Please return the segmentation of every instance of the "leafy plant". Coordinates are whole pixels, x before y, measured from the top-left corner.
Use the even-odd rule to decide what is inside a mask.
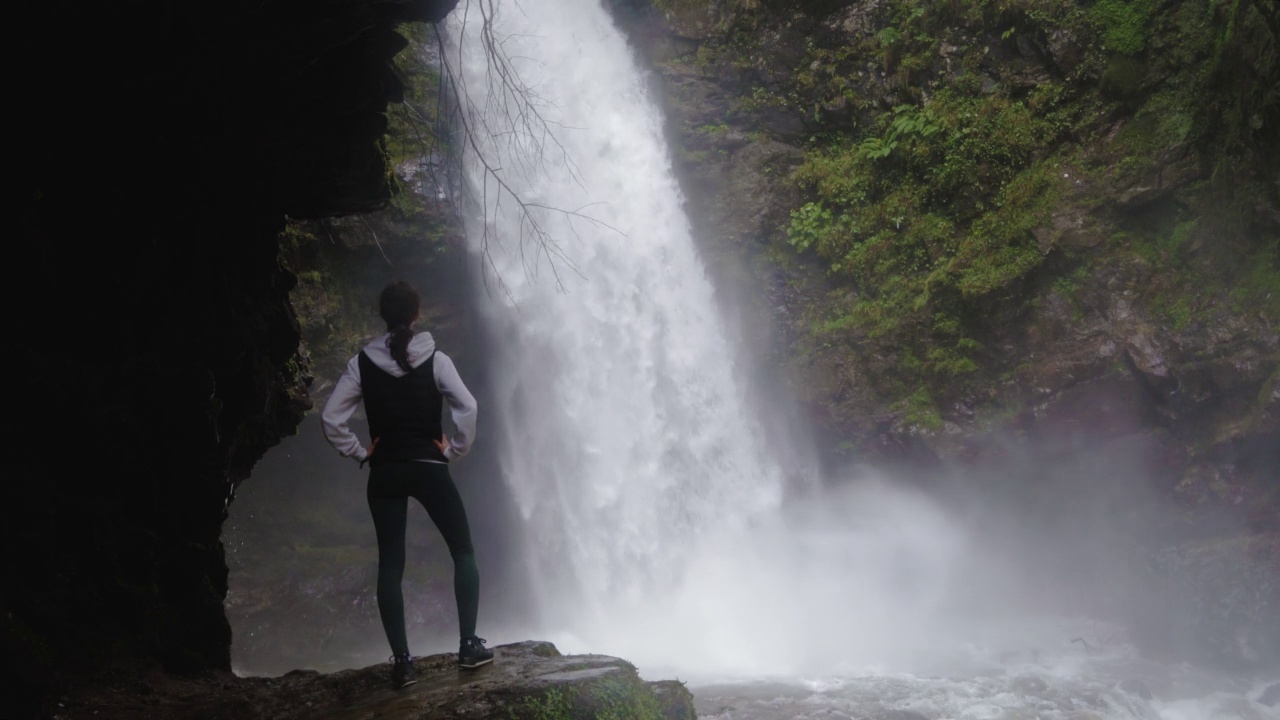
[[[1152,7],[1150,0],[1099,0],[1092,8],[1090,12],[1093,19],[1102,29],[1102,39],[1106,50],[1126,55],[1135,55],[1140,53],[1146,48]]]
[[[943,129],[940,120],[930,109],[906,105],[895,107],[891,114],[887,115],[888,126],[883,136],[868,137],[859,143],[858,150],[864,158],[875,160],[886,158],[899,146],[914,139],[923,139],[931,137]]]

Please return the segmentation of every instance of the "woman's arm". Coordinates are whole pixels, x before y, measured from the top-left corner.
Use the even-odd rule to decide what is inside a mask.
[[[443,451],[447,460],[452,461],[462,457],[467,453],[475,435],[477,411],[476,401],[461,379],[451,359],[442,352],[436,351],[433,369],[438,388],[448,405],[456,430]]]
[[[350,361],[322,410],[321,419],[324,434],[329,443],[342,455],[363,462],[368,453],[355,434],[348,426],[348,422],[362,400],[358,355]]]

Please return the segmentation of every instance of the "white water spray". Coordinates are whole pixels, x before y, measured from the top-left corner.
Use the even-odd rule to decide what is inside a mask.
[[[572,214],[542,213],[537,216],[579,272],[542,254],[527,233],[529,219],[477,163],[471,180],[501,206],[487,208],[492,258],[505,287],[482,300],[498,341],[496,422],[502,426],[505,473],[528,524],[530,549],[551,634],[577,649],[609,652],[656,664],[670,661],[674,646],[689,666],[755,674],[880,663],[909,654],[937,630],[925,621],[940,599],[962,542],[954,527],[927,502],[883,487],[821,498],[821,506],[782,509],[784,472],[746,402],[749,392],[734,375],[734,351],[714,304],[713,290],[697,255],[662,134],[662,119],[623,39],[597,0],[533,0],[491,19],[528,90],[546,103],[536,106],[563,145],[501,133],[484,139],[488,165],[521,170],[498,174],[525,203],[588,212],[595,222]],[[466,89],[491,89],[492,60],[476,37],[464,36]],[[483,99],[471,128],[499,128],[518,99],[500,89]],[[473,14],[465,32],[483,29]]]
[[[520,170],[499,174],[524,203],[573,211],[583,207],[582,215],[533,210],[568,262],[541,253],[515,200],[476,167],[471,178],[499,206],[488,245],[503,287],[484,299],[498,340],[497,379],[500,406],[490,413],[505,434],[504,470],[527,522],[546,607],[560,607],[578,630],[616,622],[619,614],[643,608],[676,585],[704,540],[779,504],[783,477],[750,415],[734,377],[733,352],[715,308],[712,288],[696,254],[662,135],[662,121],[621,36],[596,0],[534,0],[503,8],[493,22],[529,93],[564,151],[548,140],[539,161],[526,155],[544,137],[484,137],[489,165]],[[464,77],[468,92],[490,87],[490,59],[479,47],[480,20],[473,14],[466,29]],[[499,93],[484,98],[485,113],[520,101]],[[473,128],[497,127],[510,119],[474,117]]]

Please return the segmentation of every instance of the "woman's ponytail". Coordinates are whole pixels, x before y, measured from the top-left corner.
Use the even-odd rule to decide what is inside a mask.
[[[382,291],[379,303],[380,314],[386,323],[390,335],[387,340],[387,345],[394,360],[406,372],[412,372],[412,367],[409,363],[408,346],[414,335],[410,327],[419,315],[420,298],[415,289],[405,281],[398,281],[390,284]]]
[[[386,340],[392,357],[401,368],[408,372],[412,370],[408,357],[408,345],[413,336],[413,332],[406,325],[399,325],[390,329],[390,337]]]

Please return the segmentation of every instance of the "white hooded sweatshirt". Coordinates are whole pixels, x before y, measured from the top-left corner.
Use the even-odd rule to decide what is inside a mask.
[[[412,338],[408,346],[409,366],[416,368],[435,354],[433,369],[436,385],[449,409],[456,430],[443,453],[450,462],[467,454],[475,435],[477,407],[476,401],[462,381],[451,359],[443,353],[435,350],[435,343],[429,332],[420,332]],[[342,455],[363,462],[367,456],[365,447],[349,427],[347,423],[362,401],[359,354],[350,360],[321,413],[322,426],[326,438]],[[362,350],[376,366],[396,377],[405,376],[405,372],[392,357],[387,342],[389,333],[373,340]]]

